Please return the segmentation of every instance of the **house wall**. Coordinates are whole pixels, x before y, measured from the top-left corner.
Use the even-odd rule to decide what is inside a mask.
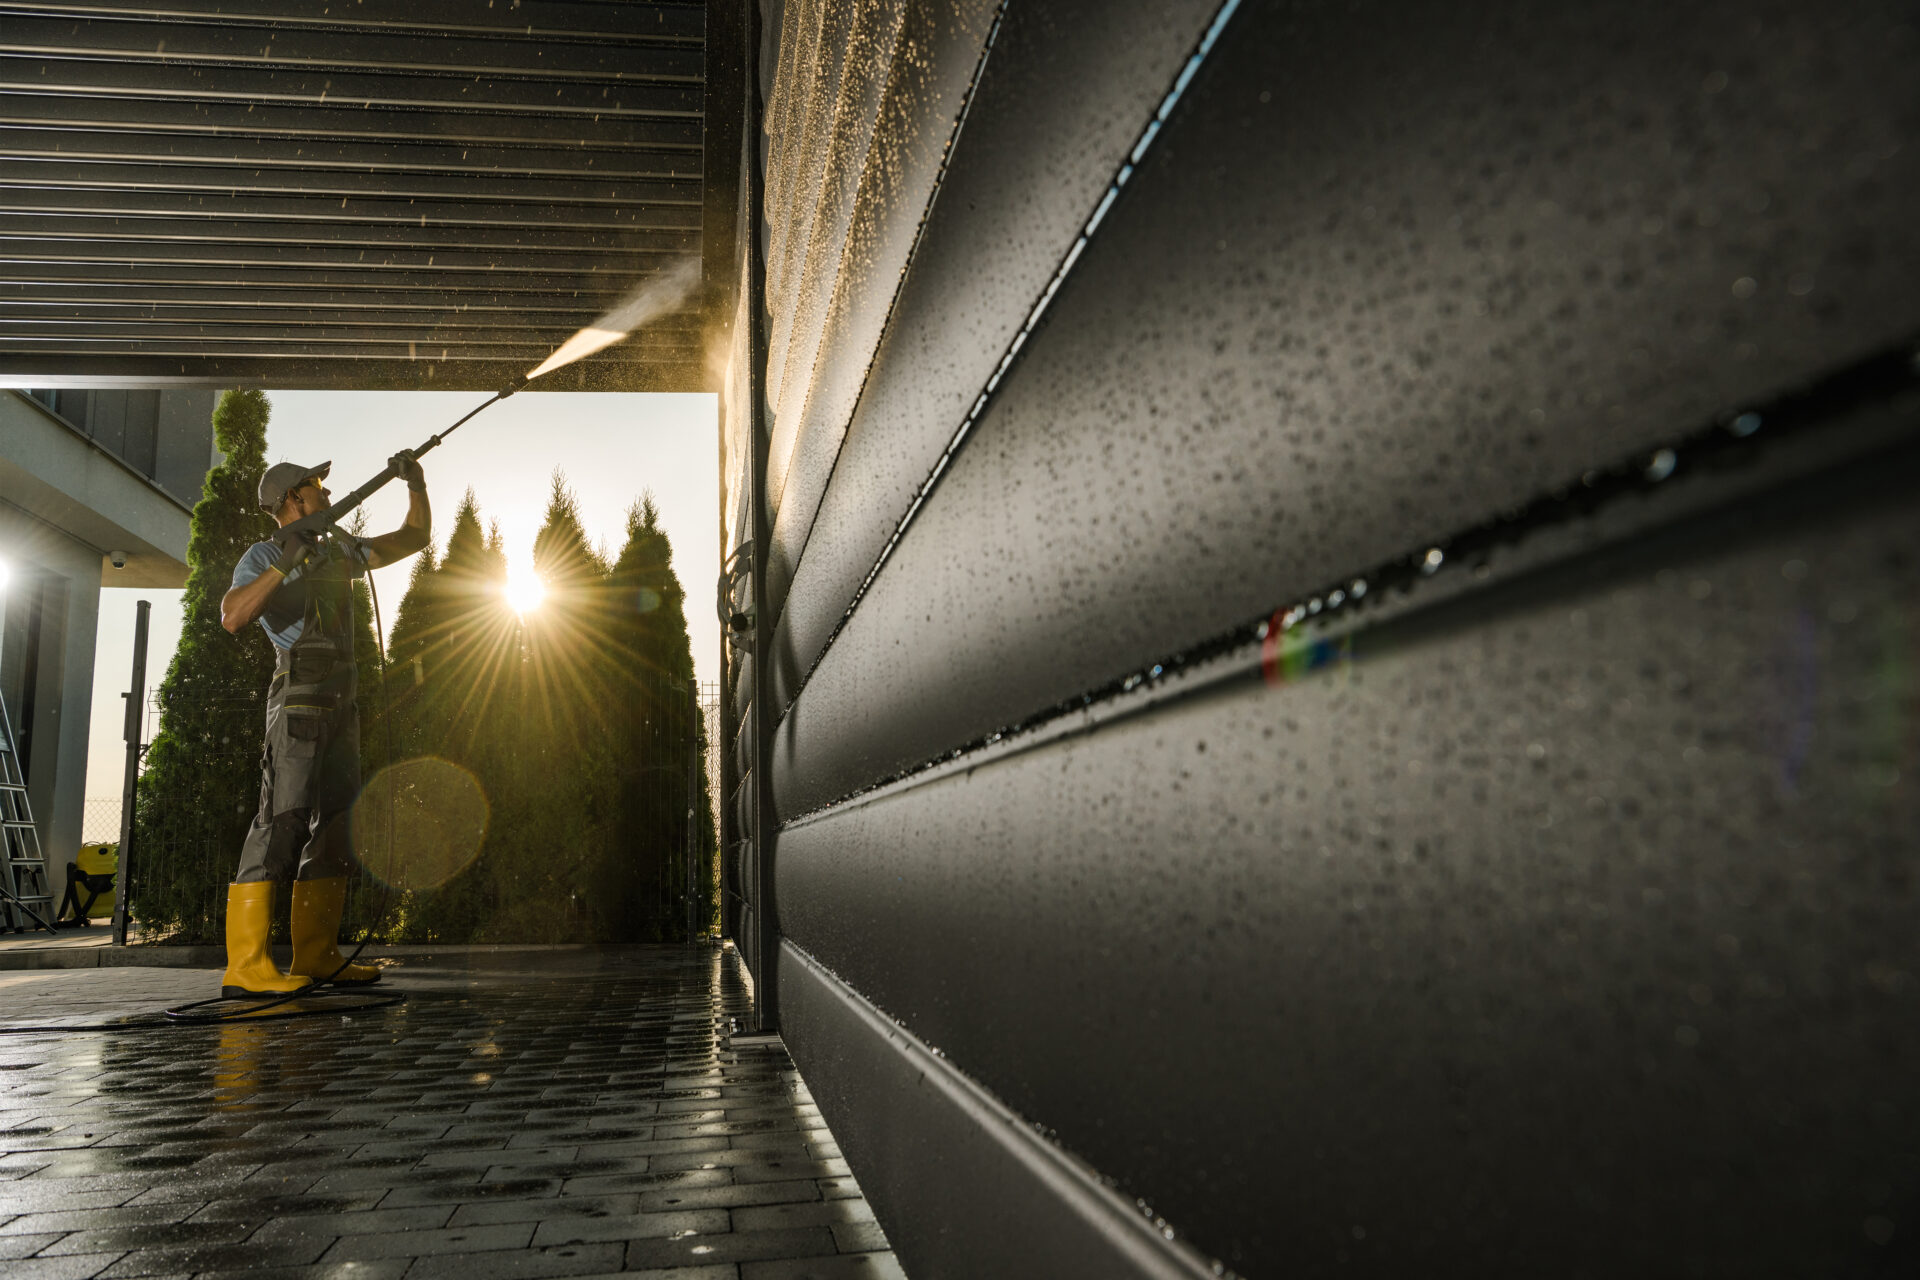
[[[63,388],[36,390],[26,393],[98,446],[188,508],[199,499],[201,483],[213,453],[211,415],[218,393],[212,390],[180,389]]]
[[[4,502],[0,502],[0,554],[8,563],[9,581],[0,602],[7,614],[6,638],[0,641],[0,665],[8,674],[3,693],[16,734],[30,741],[28,792],[56,906],[65,889],[65,868],[81,844],[94,660],[102,569],[99,550]],[[27,624],[26,613],[35,607],[41,612],[36,637]],[[37,652],[30,655],[21,651],[29,639],[37,640]],[[22,676],[30,672],[31,698]]]
[[[1502,1274],[1896,1272],[1920,1235],[1919,1117],[1904,1078],[1916,1055],[1913,836],[1920,827],[1919,573],[1920,332],[1914,29],[1900,5],[1805,6],[1086,4],[764,6],[765,363],[736,324],[724,517],[731,549],[750,537],[751,432],[765,441],[767,650],[729,663],[737,778],[753,763],[753,725],[769,722],[770,819],[735,791],[729,854],[776,936],[748,947],[787,1042],[911,1275]]]
[[[211,459],[211,391],[63,391],[32,394],[0,389],[0,555],[13,571],[5,607],[18,618],[31,592],[46,587],[34,661],[21,652],[28,628],[9,627],[14,653],[0,656],[9,671],[35,670],[32,720],[24,728],[34,739],[28,788],[56,902],[64,891],[65,869],[79,847],[83,816],[93,672],[101,588],[179,587],[185,581],[191,506]],[[8,683],[9,714],[20,717],[25,691]]]

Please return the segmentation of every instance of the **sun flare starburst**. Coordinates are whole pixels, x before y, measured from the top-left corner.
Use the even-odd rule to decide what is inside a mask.
[[[518,614],[524,616],[538,609],[545,598],[546,590],[544,582],[535,571],[515,568],[510,570],[502,590],[507,603]]]

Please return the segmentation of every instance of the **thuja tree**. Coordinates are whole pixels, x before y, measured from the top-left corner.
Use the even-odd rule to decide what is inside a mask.
[[[649,493],[628,512],[627,537],[610,576],[609,608],[621,652],[625,688],[619,728],[620,837],[636,861],[644,892],[640,915],[646,935],[657,940],[683,937],[686,930],[686,894],[693,894],[695,929],[706,928],[712,913],[710,870],[716,844],[707,789],[699,718],[694,697],[694,669],[684,609],[686,595],[672,567],[672,548]],[[694,864],[689,883],[689,840]]]
[[[505,565],[496,550],[486,545],[473,492],[469,489],[456,513],[445,556],[417,567],[398,609],[392,635],[390,688],[410,753],[441,755],[464,763],[482,730],[489,701],[497,689],[508,636],[515,626],[501,596]]]
[[[390,726],[381,681],[381,656],[375,632],[374,599],[365,577],[355,580],[350,589],[353,612],[353,646],[358,682],[357,701],[360,763],[363,788],[399,751],[388,735]],[[347,908],[344,936],[357,940],[366,930],[382,924],[380,917],[404,914],[405,904],[391,904],[386,893],[370,892],[363,878]],[[355,825],[352,833],[355,852],[363,861],[372,858],[366,870],[379,874],[389,857],[384,839],[376,833],[370,843],[367,832]],[[367,536],[367,515],[363,508],[356,511],[347,529],[356,539]],[[391,609],[395,602],[384,601],[381,610]]]
[[[606,565],[586,539],[575,498],[558,472],[533,549],[534,566],[546,585],[546,600],[522,625],[492,708],[480,774],[497,802],[485,861],[492,880],[495,912],[476,940],[537,941],[621,940],[634,897],[632,869],[613,849],[616,794],[611,730],[616,709],[611,678],[615,668],[606,623]]]
[[[497,844],[498,825],[504,818],[511,827],[512,808],[493,774],[494,753],[488,750],[491,730],[511,730],[510,716],[501,714],[520,662],[519,626],[503,602],[504,559],[496,532],[491,540],[482,530],[478,505],[470,489],[455,514],[445,554],[437,559],[423,552],[396,612],[389,652],[388,692],[397,758],[431,756],[450,761],[475,775],[492,806],[496,829],[487,847]],[[409,893],[397,936],[412,941],[463,943],[476,937],[498,914],[485,851],[479,861],[447,882]]]
[[[615,565],[590,545],[564,478],[557,475],[533,557],[548,590],[545,604],[522,621],[503,603],[504,554],[497,528],[483,538],[478,508],[470,493],[456,517],[446,553],[435,565],[416,567],[393,629],[389,686],[400,756],[435,755],[471,771],[491,804],[491,827],[477,862],[446,884],[407,896],[400,937],[433,942],[610,941],[679,938],[685,930],[690,765],[694,813],[696,928],[709,920],[713,833],[691,694],[693,669],[681,590],[654,504],[644,498],[630,513],[625,544]]]
[[[209,941],[217,934],[225,884],[231,879],[245,831],[258,803],[265,692],[275,664],[271,643],[259,627],[247,627],[234,637],[220,625],[220,603],[240,554],[275,528],[272,519],[257,507],[257,491],[263,470],[269,404],[263,392],[247,390],[223,393],[213,414],[214,440],[226,459],[208,472],[192,517],[181,638],[158,692],[160,719],[139,788],[132,858],[132,911],[146,929],[172,932],[179,942]]]

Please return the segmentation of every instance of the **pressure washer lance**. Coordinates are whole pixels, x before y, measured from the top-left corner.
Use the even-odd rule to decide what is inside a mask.
[[[0,1035],[88,1031],[135,1031],[157,1026],[221,1024],[240,1021],[262,1021],[318,1015],[347,1015],[395,1005],[404,1000],[404,993],[380,994],[326,990],[328,979],[230,1014],[203,1013],[199,1010],[229,1004],[225,996],[195,1001],[166,1009],[159,1017],[134,1017],[99,1023],[66,1023],[20,1026],[0,1026]],[[381,472],[323,511],[281,527],[279,538],[301,537],[313,542],[340,532],[336,523],[400,473],[398,455]],[[516,393],[532,381],[533,375],[524,375],[409,453],[415,460],[439,445],[452,432],[495,403]],[[318,1007],[304,1006],[277,1013],[269,1011],[324,994],[348,997],[354,1002],[348,1007],[331,1000]],[[382,677],[380,684],[383,704],[386,696],[384,644],[379,644],[378,596],[372,593],[376,638]],[[370,930],[341,966],[342,971],[356,960],[375,930]],[[393,756],[391,718],[383,711],[389,764]],[[383,898],[380,916],[384,920],[389,902]],[[393,841],[389,833],[389,856]]]
[[[341,533],[336,523],[400,473],[404,458],[418,459],[486,408],[515,394],[538,377],[625,338],[646,320],[678,304],[699,280],[699,260],[694,257],[657,281],[651,282],[554,352],[553,356],[405,455],[396,455],[382,471],[325,510],[280,527],[276,536],[283,541],[298,537],[311,541]],[[98,1024],[61,1024],[57,1027],[0,1027],[0,1034],[41,1034],[56,1029],[63,1032],[139,1030],[152,1025],[207,1024],[352,1012],[398,1004],[403,995],[369,996],[353,993],[360,1002],[348,1010],[336,1005],[320,1008],[298,1008],[277,1014],[264,1012],[320,993],[306,987],[233,1015],[200,1015],[196,1010],[225,1003],[224,996],[167,1009],[160,1020],[134,1018]],[[378,600],[369,575],[368,584],[375,613],[376,648],[381,666],[381,693],[385,700],[385,656],[378,616]],[[349,966],[359,955],[374,931],[370,930],[341,967]],[[389,764],[393,754],[390,716],[382,714],[387,726]],[[384,919],[388,903],[383,901],[380,917]]]
[[[233,1014],[199,1012],[203,1009],[220,1007],[228,1003],[225,996],[196,1001],[166,1009],[163,1018],[173,1023],[214,1023],[305,1016],[321,1013],[358,1011],[391,1006],[405,998],[401,993],[372,995],[329,989],[330,977]],[[340,533],[337,522],[398,475],[403,457],[418,458],[439,445],[452,432],[491,405],[516,393],[531,381],[531,375],[523,375],[514,382],[406,455],[396,455],[383,470],[327,509],[282,526],[276,536],[284,542],[297,538],[312,542]],[[386,694],[384,644],[379,644],[378,596],[369,577],[368,584],[375,613],[375,631],[382,676],[380,684],[389,765],[393,756],[391,721],[384,708]],[[356,1001],[350,1010],[330,1001],[323,1008],[301,1007],[279,1014],[267,1011],[322,995],[348,996]],[[341,972],[356,960],[378,927],[379,920],[334,973]],[[390,901],[390,885],[381,902],[380,919],[384,920]],[[391,858],[392,838],[389,832],[388,847]]]
[[[531,375],[521,375],[517,380],[414,449],[389,461],[388,465],[366,482],[324,510],[292,522],[277,531],[276,537],[286,543],[298,537],[311,541],[328,534],[339,533],[338,522],[386,484],[399,476],[398,462],[402,456],[417,460],[442,443],[447,436],[486,409],[524,388],[531,380]]]
[[[371,995],[329,988],[333,978],[353,964],[385,918],[391,901],[391,884],[384,886],[378,919],[333,974],[306,987],[249,1007],[240,1013],[200,1013],[201,1009],[222,1007],[228,1002],[225,996],[196,1001],[164,1010],[165,1019],[174,1023],[220,1023],[369,1010],[394,1005],[405,999],[402,993]],[[283,526],[277,536],[284,540],[296,537],[315,542],[340,532],[337,522],[398,475],[403,458],[418,458],[439,445],[452,432],[491,405],[514,394],[532,381],[532,375],[524,375],[406,455],[396,455],[381,472],[323,511]],[[377,592],[370,575],[367,580],[374,616],[387,761],[391,766],[394,754],[390,709],[386,705],[386,666]],[[314,996],[344,996],[356,1000],[349,1010],[332,1001],[320,1008],[302,1007],[280,1014],[266,1012]],[[393,839],[388,831],[388,852],[391,859]],[[388,814],[391,823],[392,804],[390,799]]]

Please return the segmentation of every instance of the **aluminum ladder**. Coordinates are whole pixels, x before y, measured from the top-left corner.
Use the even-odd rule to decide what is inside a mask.
[[[0,930],[23,933],[36,926],[55,933],[50,921],[53,904],[48,886],[45,861],[30,810],[26,781],[10,719],[4,703],[0,698],[0,846]]]

